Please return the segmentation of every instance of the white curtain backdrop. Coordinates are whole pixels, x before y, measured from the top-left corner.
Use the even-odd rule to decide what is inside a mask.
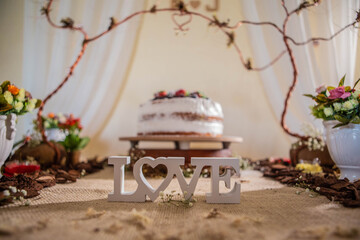
[[[189,26],[191,30],[187,35],[176,36],[173,30],[174,26],[169,15],[158,13],[135,18],[89,45],[83,58],[69,81],[45,106],[45,114],[52,112],[72,113],[81,118],[84,128],[83,135],[91,138],[90,145],[84,150],[87,156],[95,155],[124,154],[130,145],[126,142],[119,142],[118,137],[136,134],[137,107],[151,96],[156,90],[183,88],[203,90],[212,98],[220,102],[225,112],[225,135],[244,136],[244,144],[234,146],[233,151],[251,157],[286,156],[291,143],[295,140],[285,135],[279,125],[285,97],[292,80],[292,69],[287,55],[267,70],[257,73],[250,73],[242,68],[234,49],[223,49],[227,39],[220,33],[215,33],[200,19],[195,18]],[[24,2],[23,67],[23,80],[18,85],[28,89],[35,97],[43,99],[62,81],[81,47],[82,34],[51,27],[39,11],[46,1],[28,0]],[[358,31],[351,27],[332,41],[293,47],[299,72],[299,81],[291,100],[286,122],[291,130],[300,133],[301,122],[315,122],[321,128],[321,121],[315,121],[310,114],[309,106],[313,104],[312,100],[304,97],[303,93],[314,93],[314,89],[322,83],[335,85],[343,75],[347,75],[346,85],[353,85],[355,77],[357,47]],[[112,15],[119,20],[138,10],[149,9],[157,0],[60,0],[54,2],[51,15],[58,24],[63,17],[71,17],[93,36],[108,28]],[[292,17],[288,25],[288,34],[300,42],[316,36],[327,37],[354,20],[360,5],[360,0],[323,0],[321,4]],[[270,27],[242,26],[236,33],[236,38],[246,57],[251,55],[255,66],[263,66],[285,49],[281,36],[278,32]],[[219,19],[245,19],[253,21],[273,21],[281,27],[285,14],[279,0],[235,0],[220,2]],[[30,127],[35,114],[23,116],[19,121],[17,133],[25,133]],[[287,7],[291,10],[301,4],[301,0],[286,0]],[[199,8],[190,10],[202,11],[211,17],[213,13],[205,12],[205,6],[210,3],[203,0]],[[162,0],[162,7],[169,7],[170,0]],[[257,89],[256,94],[245,88]]]
[[[44,113],[53,112],[72,113],[76,116],[80,116],[85,129],[82,134],[92,137],[101,129],[103,122],[112,115],[111,111],[117,103],[116,99],[121,95],[125,84],[127,71],[133,52],[141,17],[136,18],[118,27],[111,33],[89,44],[86,52],[72,77],[65,85],[45,106]],[[82,37],[81,33],[51,27],[44,16],[40,16],[40,8],[45,5],[46,1],[31,1],[25,1],[24,14],[24,36],[23,75],[22,86],[30,91],[34,97],[43,99],[58,86],[65,76],[70,66],[74,61],[81,47]],[[144,0],[129,1],[125,0],[106,0],[102,1],[90,0],[63,0],[55,1],[52,7],[51,16],[55,23],[60,23],[61,18],[72,17],[76,25],[81,25],[88,33],[90,37],[94,36],[108,28],[112,16],[117,19],[121,19],[136,11],[144,9]],[[18,127],[20,133],[31,128],[31,119],[35,115],[22,119]]]
[[[298,83],[291,99],[286,122],[290,129],[295,132],[301,132],[300,127],[302,122],[315,122],[316,127],[321,127],[321,120],[314,121],[310,113],[309,106],[313,104],[312,100],[302,96],[306,93],[315,93],[315,89],[323,83],[335,86],[343,75],[347,76],[346,85],[353,86],[355,74],[357,41],[359,37],[357,29],[351,28],[343,32],[332,41],[326,42],[319,42],[319,45],[310,44],[302,46],[293,46],[299,73]],[[298,15],[294,15],[289,22],[287,29],[288,35],[299,42],[315,37],[329,37],[342,27],[354,21],[356,17],[356,12],[360,6],[360,1],[356,0],[341,1],[333,0],[322,1],[319,6],[303,11]],[[269,102],[279,124],[286,94],[293,80],[293,73],[288,55],[286,55],[275,65],[259,73]],[[281,36],[278,32],[270,27],[247,26],[249,37],[252,43],[251,47],[253,52],[254,61],[256,66],[262,66],[268,63],[280,52],[285,49]],[[243,13],[247,20],[258,21],[274,21],[281,29],[285,13],[279,0],[257,1],[245,1],[241,1]],[[286,5],[290,11],[296,8],[303,1],[285,1]]]

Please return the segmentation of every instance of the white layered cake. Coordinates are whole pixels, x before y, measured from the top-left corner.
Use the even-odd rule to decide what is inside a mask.
[[[198,92],[188,93],[183,90],[179,90],[174,94],[162,91],[155,94],[155,98],[141,105],[140,105],[138,117],[138,135],[190,135],[213,136],[221,136],[223,132],[223,115],[221,105],[204,96]]]

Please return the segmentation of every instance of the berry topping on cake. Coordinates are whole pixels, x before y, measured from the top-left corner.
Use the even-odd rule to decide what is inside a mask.
[[[170,99],[173,98],[181,98],[185,97],[196,98],[203,98],[208,99],[205,95],[198,91],[197,91],[190,93],[183,89],[179,89],[174,93],[172,92],[160,91],[154,94],[154,98],[153,100],[168,98]]]
[[[187,91],[183,89],[167,92],[161,91],[154,94],[155,98],[140,105],[138,120],[138,135],[187,135],[210,136],[220,136],[223,132],[223,115],[221,105],[207,98],[200,91]]]
[[[201,98],[201,96],[200,92],[196,91],[197,92],[190,93],[190,95],[189,96],[193,98]]]
[[[162,98],[168,97],[167,96],[167,92],[165,91],[160,91],[156,93],[155,94],[155,99]]]
[[[188,94],[187,93],[184,89],[179,89],[179,90],[175,92],[175,97],[184,97]]]

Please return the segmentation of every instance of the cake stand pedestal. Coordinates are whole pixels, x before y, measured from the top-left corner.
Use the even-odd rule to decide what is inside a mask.
[[[219,137],[201,136],[197,136],[191,135],[187,136],[173,135],[149,135],[147,136],[123,137],[118,138],[122,141],[130,141],[131,149],[135,148],[143,151],[145,156],[149,156],[154,158],[161,157],[184,157],[186,165],[190,163],[191,157],[232,157],[232,153],[229,148],[231,143],[240,143],[244,140],[240,137],[236,137],[224,136]],[[139,141],[158,142],[174,142],[174,148],[172,149],[141,148],[139,148]],[[193,142],[212,143],[221,143],[221,147],[217,149],[214,148],[210,149],[191,149],[189,145]]]

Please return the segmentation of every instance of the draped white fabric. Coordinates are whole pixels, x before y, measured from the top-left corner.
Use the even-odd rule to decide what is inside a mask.
[[[285,135],[279,125],[285,97],[292,80],[292,69],[287,54],[270,68],[256,74],[247,72],[241,66],[235,51],[231,47],[228,52],[220,47],[225,47],[226,39],[221,33],[205,30],[206,23],[200,19],[194,18],[187,36],[176,37],[173,31],[174,26],[169,15],[159,13],[146,15],[139,39],[137,35],[142,17],[136,17],[109,34],[90,44],[83,58],[71,79],[48,103],[45,108],[45,113],[52,112],[72,113],[76,116],[80,116],[85,127],[82,135],[91,137],[90,146],[85,149],[88,155],[104,155],[125,153],[128,148],[128,143],[120,143],[116,140],[121,136],[136,134],[136,110],[139,104],[150,98],[154,91],[163,89],[170,90],[177,88],[197,89],[204,91],[212,98],[222,104],[225,114],[225,134],[244,137],[244,144],[233,148],[244,156],[257,157],[275,155],[285,156],[293,139]],[[23,60],[23,79],[19,86],[26,87],[36,98],[43,98],[55,88],[62,81],[81,46],[82,35],[78,33],[51,27],[39,11],[45,1],[25,1],[24,11]],[[302,94],[311,93],[322,83],[335,85],[343,75],[347,75],[346,85],[352,85],[356,79],[355,74],[358,32],[355,28],[349,28],[330,42],[319,42],[318,47],[311,44],[293,47],[299,72],[299,81],[291,100],[286,122],[290,129],[295,132],[300,132],[301,122],[315,122],[308,108],[313,102]],[[147,5],[144,0],[62,0],[54,2],[52,16],[57,23],[64,17],[72,17],[76,24],[81,24],[91,37],[109,27],[111,16],[121,19],[138,10],[148,9],[157,1],[149,0]],[[325,0],[319,5],[291,18],[287,31],[296,41],[301,42],[316,36],[327,37],[355,19],[356,12],[360,7],[360,0]],[[236,38],[245,56],[252,56],[255,66],[263,66],[285,49],[281,35],[271,27],[243,26],[237,32]],[[272,21],[281,27],[285,14],[279,0],[234,0],[220,2],[219,16],[223,19],[229,18],[234,21],[241,19],[256,21]],[[18,133],[24,133],[31,128],[31,120],[34,116],[28,115],[19,120]],[[293,9],[300,4],[301,0],[286,1],[288,9]],[[202,11],[209,2],[204,1],[197,10]],[[139,41],[138,53],[134,54],[135,41]],[[170,0],[161,2],[162,7],[169,7]],[[248,89],[257,89],[255,93],[242,87],[246,80]],[[321,121],[318,120],[316,125],[321,128]],[[205,12],[210,18],[212,13]],[[243,34],[245,27],[248,34]],[[259,89],[262,83],[263,91]],[[261,79],[261,84],[256,80]]]
[[[46,105],[44,111],[45,113],[52,112],[72,113],[76,116],[81,116],[82,122],[85,127],[83,135],[93,136],[105,120],[110,115],[123,84],[132,53],[141,17],[137,17],[119,27],[109,34],[89,44],[83,58],[69,81]],[[22,85],[38,98],[43,99],[58,86],[65,76],[70,66],[75,61],[77,53],[81,50],[82,37],[81,33],[51,27],[44,16],[40,16],[40,10],[46,1],[25,1],[24,14],[24,30],[23,81]],[[55,23],[59,23],[62,18],[69,17],[73,18],[76,25],[81,25],[88,33],[90,37],[102,32],[108,28],[112,16],[117,19],[121,19],[136,11],[144,9],[144,0],[129,1],[125,0],[106,0],[102,1],[90,0],[74,1],[70,0],[54,1],[51,14]],[[31,128],[31,119],[35,116],[29,116],[22,120],[19,129],[24,131]]]
[[[342,76],[346,74],[346,85],[353,85],[355,72],[358,34],[358,29],[350,28],[339,35],[330,42],[318,42],[318,45],[310,44],[293,47],[299,74],[298,83],[291,99],[288,114],[286,118],[287,124],[292,131],[300,132],[300,123],[305,122],[313,122],[314,120],[309,113],[309,107],[313,102],[302,95],[306,93],[315,93],[315,88],[323,83],[335,86]],[[356,19],[356,12],[360,6],[360,1],[356,0],[343,1],[329,0],[323,2],[317,7],[302,11],[299,15],[295,15],[290,19],[287,29],[288,35],[298,42],[303,42],[313,37],[328,37]],[[268,99],[279,123],[286,93],[293,79],[293,71],[290,64],[289,58],[286,54],[277,64],[264,71],[259,73]],[[278,44],[282,42],[281,34],[270,27],[260,27],[249,26],[248,30],[251,41],[255,64],[260,67],[271,61],[280,52],[285,49],[285,44]],[[282,22],[285,17],[285,11],[278,0],[265,1],[241,1],[243,13],[246,19],[254,21],[272,21],[282,28]],[[289,10],[295,9],[302,1],[284,1]],[[317,119],[316,126],[321,128],[321,121]]]

